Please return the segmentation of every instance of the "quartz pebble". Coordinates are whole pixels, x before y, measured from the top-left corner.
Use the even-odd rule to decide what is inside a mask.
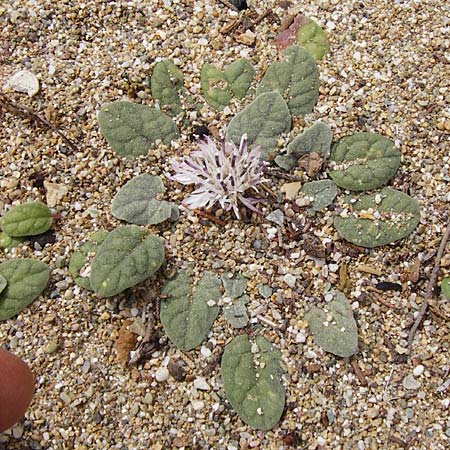
[[[421,384],[418,380],[416,380],[412,374],[409,374],[405,376],[402,383],[404,388],[410,390],[416,390],[420,388]]]
[[[168,380],[170,374],[168,369],[166,367],[162,367],[158,369],[155,374],[155,379],[159,382],[163,382]]]

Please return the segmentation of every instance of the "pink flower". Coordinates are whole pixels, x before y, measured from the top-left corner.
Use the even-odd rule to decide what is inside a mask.
[[[239,203],[241,203],[252,211],[259,212],[254,205],[258,200],[254,198],[244,196],[245,192],[250,189],[258,192],[256,186],[261,183],[267,181],[263,176],[264,164],[261,160],[261,152],[259,146],[249,150],[247,143],[247,135],[243,134],[239,147],[231,143],[225,143],[218,148],[212,139],[207,137],[205,141],[200,141],[198,150],[191,153],[192,154],[181,162],[171,159],[171,166],[176,173],[168,178],[186,185],[195,184],[196,188],[183,202],[188,208],[192,209],[205,207],[209,208],[218,202],[225,211],[233,210],[239,220]]]

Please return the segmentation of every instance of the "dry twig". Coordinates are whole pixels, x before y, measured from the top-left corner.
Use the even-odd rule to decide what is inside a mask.
[[[429,304],[429,300],[432,298],[434,289],[436,284],[439,272],[440,266],[440,261],[442,257],[446,247],[447,242],[450,236],[450,222],[449,222],[442,238],[440,244],[438,251],[436,255],[433,269],[428,283],[423,302],[419,311],[419,313],[409,333],[408,338],[408,346],[409,354],[411,354],[412,346],[415,334],[416,333],[424,318],[428,308]]]
[[[57,133],[64,141],[73,151],[78,151],[76,145],[69,139],[54,125],[46,119],[30,108],[27,107],[14,102],[8,98],[5,94],[0,93],[0,106],[2,106],[11,113],[17,116],[32,120],[40,125]]]

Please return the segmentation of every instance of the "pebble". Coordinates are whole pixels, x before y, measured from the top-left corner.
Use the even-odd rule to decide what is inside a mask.
[[[198,411],[204,408],[204,402],[199,400],[195,400],[191,402],[192,406],[195,411]]]
[[[170,373],[169,375],[169,370],[165,367],[161,367],[156,371],[155,375],[155,379],[159,382],[163,382],[168,380]]]
[[[422,365],[417,365],[413,370],[413,375],[416,377],[421,376],[424,371],[424,366]]]
[[[290,287],[293,288],[295,287],[296,281],[297,280],[296,277],[291,274],[285,274],[283,278],[285,283]]]
[[[197,377],[194,381],[194,386],[196,389],[203,390],[207,391],[211,389],[210,385],[207,382],[204,377]]]
[[[416,390],[420,388],[421,384],[418,380],[416,380],[412,374],[409,374],[405,376],[402,383],[404,388],[410,390]]]
[[[203,357],[204,356],[206,358],[210,357],[212,353],[210,349],[208,347],[204,346],[202,346],[200,351]]]
[[[54,341],[51,341],[47,343],[44,348],[44,352],[47,354],[52,354],[56,352],[58,350],[59,346],[58,342]]]
[[[153,402],[153,395],[150,393],[146,393],[146,394],[142,400],[143,403],[149,405],[151,405]]]

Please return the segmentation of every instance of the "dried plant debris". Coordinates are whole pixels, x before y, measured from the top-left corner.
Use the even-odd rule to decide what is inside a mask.
[[[40,295],[47,285],[49,278],[49,267],[44,263],[35,259],[25,258],[20,259],[15,259],[6,261],[0,264],[0,275],[6,282],[6,286],[0,294],[0,320],[8,319],[16,315],[31,303],[34,299]]]
[[[257,95],[268,92],[278,91],[286,101],[292,115],[297,116],[302,116],[311,113],[318,99],[319,93],[319,75],[316,63],[308,52],[298,46],[294,45],[284,51],[285,60],[271,64],[267,70],[257,90]]]
[[[164,246],[161,238],[153,235],[148,235],[144,229],[134,225],[130,225],[117,228],[109,233],[98,248],[91,266],[90,283],[96,294],[102,297],[109,297],[117,294],[147,279],[159,269],[164,261]]]
[[[195,287],[192,276],[183,270],[177,272],[174,278],[166,282],[162,290],[162,295],[168,297],[161,300],[160,313],[160,318],[169,339],[179,348],[186,351],[191,350],[199,345],[206,336],[218,314],[219,310],[218,303],[221,297],[220,282],[219,278],[211,272],[205,272]]]
[[[323,122],[317,121],[310,127],[305,130],[299,135],[294,138],[288,145],[286,154],[282,155],[278,155],[275,159],[275,163],[282,168],[286,170],[291,170],[296,166],[298,159],[304,155],[312,153],[317,153],[324,159],[329,159],[332,137],[331,128]]]
[[[226,396],[243,421],[255,429],[268,430],[274,427],[283,413],[285,401],[285,390],[282,380],[283,371],[280,365],[280,354],[267,339],[261,336],[251,340],[248,335],[239,335],[234,338],[225,348],[221,364],[222,377]]]
[[[401,156],[399,151],[395,146],[393,142],[386,138],[375,133],[361,132],[344,138],[334,145],[331,153],[329,174],[338,186],[350,190],[360,191],[374,189],[381,187],[395,174],[400,164]]]
[[[418,202],[406,194],[389,188],[384,188],[371,194],[349,195],[345,197],[345,208],[339,215],[335,216],[334,225],[341,237],[357,245],[370,248],[385,245],[399,240],[409,235],[418,225],[420,218],[420,208]]]
[[[229,102],[233,96],[239,99],[243,98],[247,92],[253,80],[255,72],[250,62],[247,59],[243,58],[234,62],[222,72],[212,65],[207,63],[203,65],[200,78],[202,91],[206,101],[209,105],[218,110],[222,110]]]
[[[273,158],[276,152],[278,143],[278,139],[283,133],[288,133],[291,127],[291,117],[288,107],[286,103],[278,92],[268,92],[257,96],[255,100],[232,119],[226,131],[226,140],[232,142],[236,145],[239,145],[243,135],[247,134],[248,145],[253,147],[260,146],[263,159],[267,160]]]
[[[151,146],[161,140],[165,145],[170,145],[171,141],[177,139],[179,135],[177,127],[170,117],[159,110],[148,106],[124,101],[115,101],[102,107],[98,114],[98,122],[102,133],[114,151],[120,155],[129,158],[134,158],[140,155],[147,154]]]
[[[160,223],[166,220],[174,221],[178,219],[179,215],[178,207],[172,202],[156,200],[155,195],[165,192],[161,177],[148,174],[143,174],[132,179],[121,188],[114,198],[111,205],[111,211],[114,216],[129,223],[140,225],[152,225]]]
[[[36,235],[44,233],[50,228],[52,221],[52,214],[48,207],[44,204],[39,202],[30,202],[23,204],[14,206],[2,217],[1,225],[4,233],[12,237],[19,237]]]
[[[358,335],[356,323],[353,314],[352,308],[345,295],[335,290],[333,299],[322,309],[314,306],[309,310],[305,316],[314,337],[315,343],[324,350],[338,356],[345,357],[353,356],[358,350]]]
[[[136,347],[137,341],[137,336],[134,332],[130,331],[130,327],[134,321],[130,320],[125,320],[120,329],[116,340],[114,346],[117,356],[119,362],[124,365],[128,363],[130,358],[130,352]]]

